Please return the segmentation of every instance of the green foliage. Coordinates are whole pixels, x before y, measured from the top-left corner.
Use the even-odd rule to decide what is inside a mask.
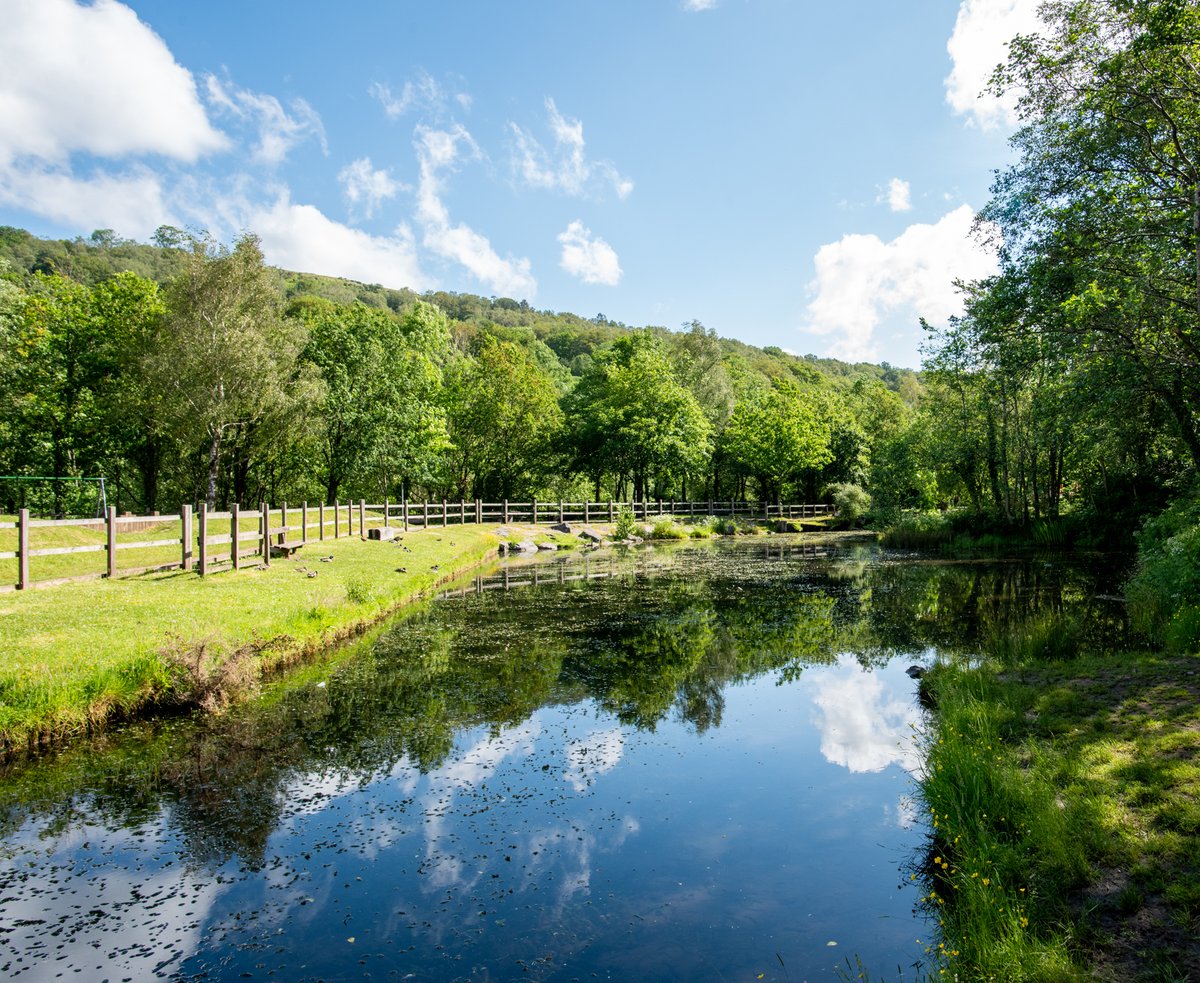
[[[750,394],[738,403],[723,434],[723,449],[732,461],[762,483],[765,496],[779,499],[784,481],[796,476],[803,469],[818,468],[833,459],[830,448],[831,430],[827,406],[815,391],[802,389],[788,379],[776,380],[771,388]]]
[[[121,241],[106,229],[70,242],[40,240],[19,229],[0,229],[0,466],[9,473],[109,475],[110,502],[125,510],[169,509],[198,497],[222,506],[234,501],[409,497],[734,498],[788,494],[811,498],[830,480],[901,489],[896,500],[912,499],[911,408],[922,387],[912,371],[755,349],[691,322],[675,333],[658,327],[635,330],[606,318],[536,310],[524,302],[440,291],[427,293],[267,268],[252,234],[223,249],[204,235],[163,226],[150,246]]]
[[[622,505],[617,514],[612,535],[615,540],[624,540],[629,538],[637,532],[637,522],[633,511],[628,505]]]
[[[839,518],[849,528],[854,528],[859,525],[869,512],[872,504],[871,496],[857,485],[845,483],[831,485],[826,489],[827,494],[831,496]]]
[[[652,486],[659,491],[686,483],[687,478],[703,469],[710,451],[711,427],[695,397],[676,380],[665,347],[654,335],[644,332],[623,337],[596,355],[593,364],[564,401],[568,431],[575,456],[574,467],[592,477],[598,485],[603,475],[615,476],[620,498],[627,480],[637,500],[649,498]]]
[[[1169,643],[1176,650],[1200,646],[1197,630],[1196,600],[1200,595],[1200,497],[1189,497],[1180,500],[1162,514],[1148,521],[1138,536],[1139,553],[1137,567],[1126,588],[1131,617],[1136,627],[1157,643]]]
[[[308,340],[302,358],[317,369],[326,384],[316,425],[323,464],[325,499],[331,504],[347,491],[351,497],[398,498],[402,481],[427,482],[435,473],[440,455],[449,445],[446,415],[441,403],[442,363],[451,351],[445,319],[427,305],[417,304],[402,318],[358,304],[348,307],[313,298],[301,298],[289,304],[289,316],[308,328]]]
[[[662,517],[655,521],[652,527],[648,538],[655,540],[680,540],[689,537],[688,531],[671,517]]]
[[[217,505],[223,453],[234,455],[232,499],[247,501],[249,470],[278,448],[281,434],[303,431],[325,388],[317,373],[299,360],[307,338],[301,323],[282,318],[273,279],[266,269],[257,238],[244,235],[231,250],[213,249],[201,241],[194,244],[186,269],[167,286],[167,325],[145,361],[148,388],[157,396],[160,423],[202,462],[191,488],[213,508]]]
[[[449,409],[450,431],[453,446],[448,455],[455,491],[459,497],[486,498],[509,498],[541,487],[554,462],[551,454],[564,422],[554,383],[525,350],[515,344],[484,335],[476,355],[458,360],[449,372],[444,394]]]

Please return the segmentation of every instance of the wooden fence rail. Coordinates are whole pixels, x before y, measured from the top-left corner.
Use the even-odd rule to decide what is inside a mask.
[[[405,500],[372,505],[364,501],[329,504],[260,506],[255,510],[244,510],[237,503],[228,511],[208,511],[205,506],[184,505],[176,515],[120,517],[111,506],[103,519],[32,520],[28,509],[21,509],[15,522],[0,522],[0,537],[13,538],[3,530],[16,530],[15,550],[0,551],[0,561],[16,560],[16,583],[0,585],[1,592],[107,577],[173,569],[208,574],[224,568],[239,569],[247,558],[256,558],[261,565],[269,566],[273,555],[287,555],[309,542],[357,535],[366,539],[370,528],[418,529],[455,524],[514,523],[613,522],[626,507],[639,522],[662,516],[801,519],[834,514],[833,506],[821,504],[781,504],[741,501],[650,501],[632,502],[502,501],[496,503],[440,500],[415,503]],[[30,559],[102,552],[106,558],[102,570],[32,579]],[[72,546],[34,547],[32,541],[37,529],[79,527],[97,540]],[[138,565],[118,563],[118,557],[132,550],[155,550],[154,562]],[[128,538],[142,533],[156,535],[156,539]]]

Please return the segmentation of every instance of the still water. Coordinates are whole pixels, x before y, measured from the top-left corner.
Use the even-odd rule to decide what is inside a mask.
[[[913,798],[921,715],[907,665],[971,652],[979,631],[1048,606],[1106,616],[1093,584],[1076,571],[1039,561],[998,564],[917,561],[868,546],[775,539],[567,555],[501,565],[387,626],[363,643],[310,666],[221,718],[142,725],[19,770],[0,779],[0,975],[7,979],[794,980],[832,979],[859,962],[877,976],[912,975],[928,931],[906,872],[925,836]]]

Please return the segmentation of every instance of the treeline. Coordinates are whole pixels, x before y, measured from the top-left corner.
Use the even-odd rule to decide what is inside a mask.
[[[117,240],[107,229],[75,241],[40,240],[19,229],[0,228],[0,473],[7,476],[105,477],[110,504],[134,511],[172,510],[185,501],[225,508],[230,502],[422,498],[821,498],[837,482],[873,488],[888,501],[924,504],[929,488],[912,467],[911,433],[921,383],[910,370],[799,357],[719,338],[696,321],[675,332],[545,311],[505,298],[398,290],[267,268],[253,235],[225,249],[202,237],[163,227],[149,246]],[[22,504],[58,514],[88,507],[72,501],[68,484],[0,481],[0,507],[10,510]]]
[[[923,373],[936,437],[932,457],[943,475],[956,475],[963,500],[1012,524],[1060,514],[1064,495],[1087,502],[1096,514],[1125,517],[1131,524],[1191,487],[1200,457],[1200,189],[1200,9],[1195,2],[1161,3],[1075,0],[1043,4],[1043,32],[1012,42],[1008,64],[994,77],[994,92],[1019,94],[1020,127],[1012,141],[1018,161],[998,174],[979,226],[1001,249],[1001,273],[969,288],[966,316],[933,339]]]

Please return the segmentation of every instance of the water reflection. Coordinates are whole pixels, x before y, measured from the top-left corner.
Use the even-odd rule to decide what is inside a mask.
[[[886,685],[881,674],[864,668],[852,656],[840,658],[835,669],[821,674],[812,685],[817,727],[821,733],[820,750],[827,760],[855,772],[879,772],[893,764],[915,774],[920,762],[914,737],[915,717],[911,696]]]
[[[6,899],[0,974],[27,979],[76,970],[85,975],[328,978],[396,973],[422,979],[570,978],[597,971],[635,978],[782,976],[828,977],[841,957],[826,941],[884,967],[915,958],[912,901],[898,890],[896,869],[918,837],[910,792],[915,714],[906,662],[973,653],[990,630],[1044,610],[1069,610],[1085,620],[1099,644],[1114,644],[1123,626],[1085,571],[1043,562],[992,565],[915,562],[870,548],[805,547],[775,540],[510,564],[467,585],[219,719],[159,722],[9,773],[0,787],[0,896]]]

